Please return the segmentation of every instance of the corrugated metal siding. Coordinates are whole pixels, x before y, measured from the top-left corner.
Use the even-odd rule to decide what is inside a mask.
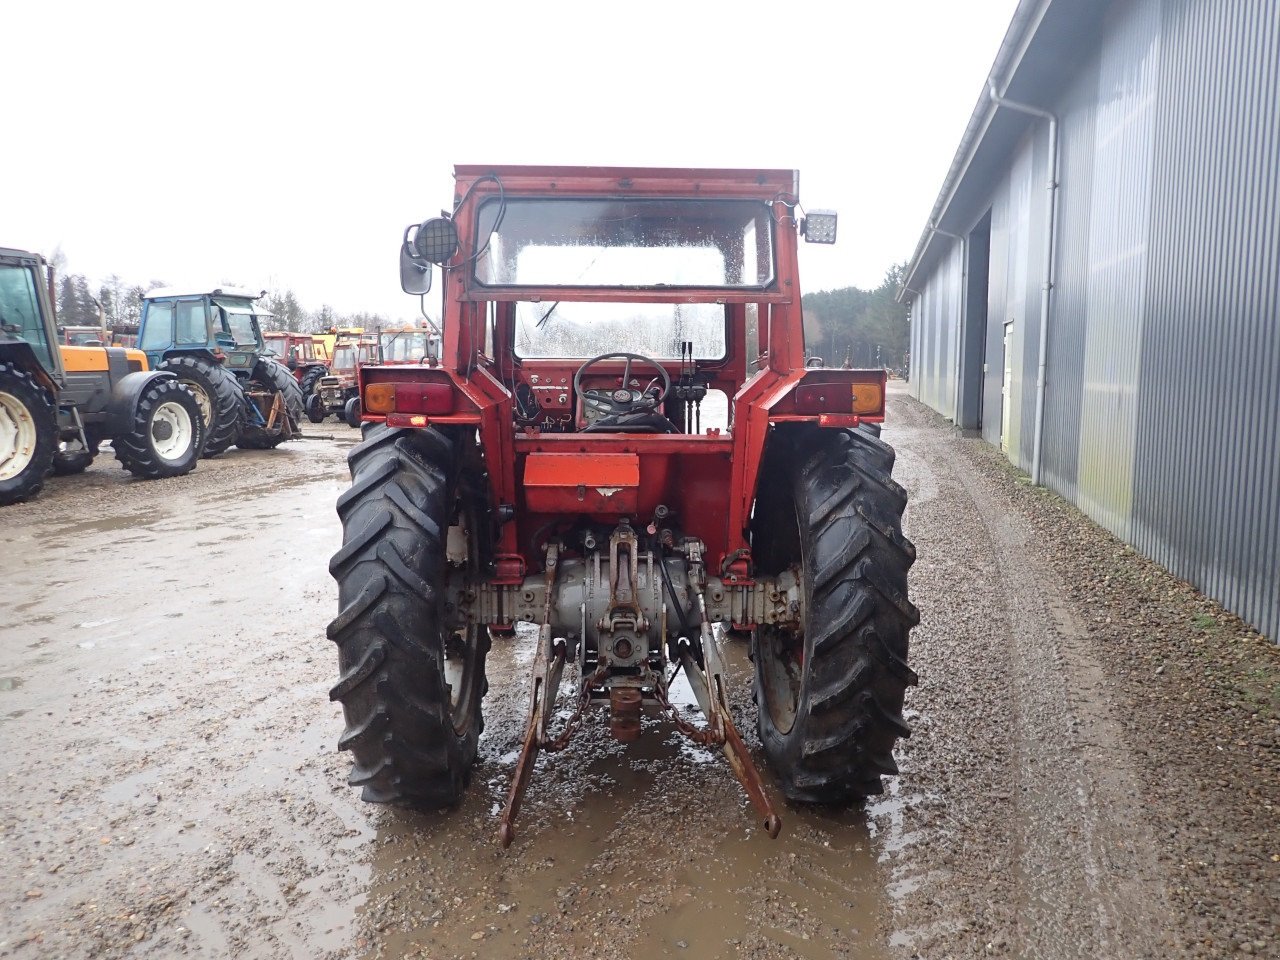
[[[1062,145],[1057,277],[1050,328],[1043,469],[1043,481],[1098,521],[1269,634],[1280,640],[1280,5],[1273,0],[1129,0],[1114,4],[1099,38],[1057,100],[1044,104],[1060,116]],[[1047,150],[1044,122],[1032,121],[990,196],[991,232],[982,437],[1000,445],[1004,323],[1015,322],[1009,459],[1026,470],[1032,457]],[[915,307],[928,316],[920,345],[931,361],[918,384],[922,401],[951,415],[961,286],[957,245],[932,272]]]
[[[1280,7],[1272,0],[1165,0],[1162,21],[1163,64],[1155,108],[1154,195],[1138,404],[1132,538],[1141,550],[1280,639],[1280,367],[1280,272]]]
[[[1082,391],[1077,431],[1079,438],[1075,502],[1094,519],[1123,538],[1130,535],[1135,437],[1151,209],[1155,95],[1159,72],[1160,0],[1147,0],[1122,6],[1105,35],[1098,64],[1095,107],[1079,113],[1093,118],[1093,190],[1064,190],[1067,204],[1088,209],[1089,233],[1084,274],[1062,271],[1063,286],[1084,295],[1085,307],[1083,366],[1078,376]],[[1059,313],[1053,314],[1055,378],[1068,376],[1057,364],[1070,358],[1070,350],[1059,350]]]
[[[948,417],[954,417],[955,379],[958,362],[958,352],[962,278],[962,266],[959,241],[952,241],[952,247],[929,277],[912,306],[912,334],[914,346],[911,374],[911,393],[924,403]]]

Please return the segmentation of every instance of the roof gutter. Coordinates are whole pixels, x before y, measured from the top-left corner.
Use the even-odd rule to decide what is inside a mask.
[[[1041,486],[1041,473],[1048,334],[1052,292],[1054,285],[1055,243],[1058,200],[1059,144],[1057,117],[1049,111],[1027,104],[1005,98],[997,94],[994,79],[988,78],[988,98],[998,107],[1003,107],[1048,120],[1048,175],[1046,187],[1048,191],[1049,214],[1047,219],[1044,242],[1045,253],[1039,330],[1037,379],[1031,480],[1034,485]]]

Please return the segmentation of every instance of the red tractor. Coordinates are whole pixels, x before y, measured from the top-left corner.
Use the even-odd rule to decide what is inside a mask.
[[[304,400],[312,394],[319,379],[329,371],[329,361],[320,355],[312,336],[289,331],[264,331],[263,336],[267,349],[273,351],[281,363],[285,364],[299,384]]]
[[[797,239],[833,243],[837,218],[827,211],[800,216],[797,173],[777,170],[692,170],[458,166],[453,213],[407,229],[401,251],[402,287],[425,296],[436,264],[443,269],[443,345],[439,361],[360,368],[364,439],[348,456],[353,486],[337,500],[345,541],[330,565],[339,587],[339,614],[327,631],[339,648],[340,679],[332,692],[347,718],[339,746],[355,755],[350,781],[368,800],[431,809],[458,803],[478,752],[487,651],[520,621],[537,626],[529,719],[499,834],[506,846],[539,750],[562,749],[589,707],[608,710],[612,735],[625,742],[640,736],[642,715],[664,715],[696,742],[721,748],[771,836],[781,824],[729,708],[720,636],[750,636],[760,741],[782,792],[793,801],[843,805],[882,791],[881,776],[896,773],[893,744],[909,732],[901,712],[905,688],[917,680],[907,661],[909,631],[919,618],[906,593],[914,548],[901,532],[906,493],[891,477],[895,451],[877,436],[885,409],[885,371],[805,368]],[[682,669],[706,719],[694,726],[672,707],[667,691]],[[567,671],[573,678],[568,720],[553,732],[557,692]]]
[[[357,371],[360,365],[378,362],[378,344],[376,334],[349,336],[340,334],[335,344],[329,368],[315,380],[313,390],[306,398],[306,412],[311,423],[320,423],[331,414],[344,418],[351,427],[360,426],[360,402],[357,378]]]

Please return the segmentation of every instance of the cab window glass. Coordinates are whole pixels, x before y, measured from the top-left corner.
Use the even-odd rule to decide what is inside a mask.
[[[205,345],[208,340],[205,306],[202,300],[179,301],[176,306],[175,342],[179,345]]]
[[[40,362],[47,370],[52,367],[51,354],[40,312],[34,271],[29,267],[17,265],[0,265],[0,323],[29,343]]]
[[[168,302],[153,301],[148,303],[140,348],[144,350],[152,350],[164,348],[170,344],[174,317],[174,303]]]

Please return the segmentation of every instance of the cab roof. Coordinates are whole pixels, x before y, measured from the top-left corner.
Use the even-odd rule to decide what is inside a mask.
[[[221,286],[211,289],[198,289],[171,287],[157,288],[147,293],[143,299],[160,299],[201,296],[225,297],[226,298],[255,300],[265,295],[265,290],[255,292],[250,290],[225,286]]]
[[[523,189],[614,193],[618,192],[716,195],[722,193],[737,196],[763,195],[771,197],[781,193],[792,199],[798,196],[798,170],[745,168],[678,168],[521,165],[455,165],[455,179],[461,182],[470,182],[489,175],[498,176],[506,189],[517,192]]]

